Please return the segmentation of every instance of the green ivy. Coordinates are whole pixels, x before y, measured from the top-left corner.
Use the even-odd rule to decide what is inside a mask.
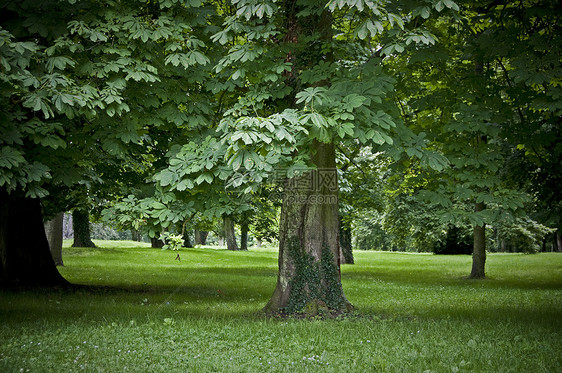
[[[313,256],[305,252],[301,247],[297,237],[291,237],[288,246],[289,254],[295,268],[295,271],[289,283],[290,289],[290,297],[287,307],[287,311],[291,313],[298,312],[306,312],[308,308],[315,307],[311,304],[323,304],[331,310],[341,310],[345,304],[342,288],[339,279],[339,272],[330,249],[326,247],[322,249],[320,261],[315,261]]]

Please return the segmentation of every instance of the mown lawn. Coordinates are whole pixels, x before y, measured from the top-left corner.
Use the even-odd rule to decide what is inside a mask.
[[[179,252],[181,261],[176,260],[177,252],[157,250],[131,242],[98,242],[99,249],[64,248],[65,267],[59,269],[70,282],[91,286],[80,290],[0,292],[0,372],[319,372],[562,372],[562,255],[545,253],[536,255],[496,254],[488,256],[487,279],[478,281],[464,279],[470,270],[470,257],[376,252],[355,252],[356,264],[343,266],[342,275],[345,293],[358,312],[340,320],[297,320],[267,319],[260,311],[275,288],[277,253],[271,249],[231,252],[210,248],[183,249]]]

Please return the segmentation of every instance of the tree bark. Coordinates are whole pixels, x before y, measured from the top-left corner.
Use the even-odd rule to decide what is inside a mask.
[[[555,234],[556,236],[556,244],[557,248],[556,248],[558,252],[562,252],[562,235],[559,229],[558,229]]]
[[[240,250],[245,251],[249,250],[248,249],[248,236],[249,226],[247,221],[246,221],[241,224],[241,226],[240,249]]]
[[[23,286],[44,286],[48,287],[69,285],[67,281],[59,274],[50,252],[49,245],[45,232],[39,200],[8,194],[6,190],[0,187],[0,287]]]
[[[54,218],[49,221],[45,223],[45,230],[46,234],[49,244],[51,254],[54,262],[56,266],[63,266],[62,252],[63,240],[63,228],[64,212],[59,212]]]
[[[154,248],[160,248],[160,249],[164,246],[164,242],[162,240],[157,237],[151,237],[151,247]]]
[[[191,232],[188,231],[184,232],[183,237],[184,243],[183,241],[183,246],[187,248],[193,248],[193,245],[190,238],[190,233]]]
[[[89,211],[76,209],[72,213],[73,221],[74,241],[72,247],[89,247],[94,248],[96,247],[91,238],[90,234],[90,230]]]
[[[231,216],[224,216],[223,218],[225,239],[226,241],[227,248],[228,250],[237,251],[239,250],[236,240],[234,226],[234,222]]]
[[[347,220],[340,218],[340,224],[339,228],[340,240],[340,260],[341,264],[354,264],[354,260],[352,248],[352,243],[351,228],[350,224]]]
[[[131,229],[132,240],[137,242],[141,242],[142,236],[140,230]]]
[[[298,178],[287,180],[285,184],[280,224],[279,259],[279,270],[276,287],[272,297],[265,308],[265,312],[272,313],[282,311],[292,313],[325,307],[330,310],[347,310],[352,308],[344,294],[341,284],[338,209],[338,196],[337,173],[335,161],[335,148],[333,144],[325,144],[314,141],[313,146],[315,153],[311,158],[317,169]]]
[[[201,231],[197,229],[195,231],[195,244],[198,245],[204,245],[206,244],[206,240],[208,236],[209,231]]]
[[[470,278],[476,279],[485,278],[486,245],[485,226],[484,224],[481,226],[475,225],[473,232],[474,241],[473,245],[472,266],[472,270],[470,276]],[[475,212],[479,212],[485,209],[485,204],[480,202],[475,204]]]

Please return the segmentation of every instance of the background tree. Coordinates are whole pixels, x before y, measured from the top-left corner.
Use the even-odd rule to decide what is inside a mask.
[[[461,4],[459,21],[453,25],[428,21],[426,26],[441,39],[441,43],[414,51],[395,71],[408,71],[400,81],[398,98],[405,120],[418,127],[417,132],[427,131],[435,146],[449,158],[451,165],[441,179],[418,172],[417,183],[432,192],[421,193],[430,203],[450,211],[440,214],[443,220],[457,225],[469,223],[475,228],[472,278],[484,277],[485,249],[485,224],[495,225],[523,214],[525,203],[529,206],[530,198],[504,179],[507,162],[517,146],[552,126],[550,120],[559,114],[558,105],[553,103],[551,89],[558,90],[554,77],[560,69],[558,51],[544,50],[548,40],[559,40],[559,29],[555,28],[556,16],[537,19],[537,14],[554,14],[554,2],[524,3],[473,2]],[[513,83],[515,76],[541,77],[541,87],[527,78],[516,87]],[[415,85],[406,76],[417,76]],[[471,201],[473,207],[468,209],[463,201]],[[461,209],[451,209],[455,205]]]

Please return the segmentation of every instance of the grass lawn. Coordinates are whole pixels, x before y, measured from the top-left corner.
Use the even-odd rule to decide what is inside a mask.
[[[65,265],[59,270],[72,283],[94,286],[89,290],[67,290],[14,292],[0,291],[0,372],[398,372],[562,372],[562,254],[492,254],[488,256],[486,280],[467,280],[471,262],[470,256],[443,256],[380,252],[355,252],[356,264],[342,266],[343,285],[347,297],[357,308],[357,313],[340,320],[283,320],[266,318],[259,312],[273,292],[276,280],[277,252],[270,249],[252,249],[248,252],[231,252],[214,248],[183,249],[179,251],[181,262],[175,259],[178,252],[160,251],[135,242],[98,242],[99,249],[65,248],[63,254]]]

